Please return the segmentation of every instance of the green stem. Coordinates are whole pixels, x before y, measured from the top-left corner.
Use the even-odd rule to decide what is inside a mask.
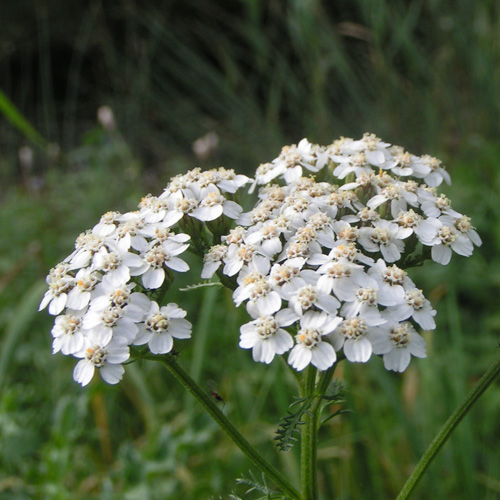
[[[220,427],[250,460],[270,479],[276,484],[287,497],[293,500],[301,500],[299,492],[288,482],[286,478],[265,459],[240,433],[226,417],[219,408],[215,400],[204,391],[176,361],[175,357],[169,355],[163,356],[148,354],[142,354],[139,358],[162,362],[171,373],[195,398]]]
[[[427,469],[431,462],[448,439],[453,431],[479,398],[500,372],[500,358],[491,366],[442,427],[420,460],[400,492],[396,500],[406,500],[409,496]]]
[[[319,399],[313,403],[310,411],[305,414],[304,423],[301,428],[301,478],[302,496],[303,500],[317,500],[317,474],[316,470],[317,460],[317,428],[319,403]],[[309,397],[314,394],[316,386],[316,379],[317,369],[310,365],[307,369],[305,382],[302,388],[302,397]]]

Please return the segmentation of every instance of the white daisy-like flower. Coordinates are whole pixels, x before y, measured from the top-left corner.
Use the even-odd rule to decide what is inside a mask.
[[[314,271],[310,270],[301,271],[300,267],[287,264],[281,264],[277,263],[272,266],[270,273],[269,282],[272,288],[277,291],[283,300],[288,300],[290,296],[300,288],[309,284],[315,284],[317,280]]]
[[[278,225],[275,220],[268,220],[249,229],[244,239],[247,244],[258,246],[263,254],[271,258],[282,250],[282,243],[280,237],[283,232],[283,228]]]
[[[428,241],[423,241],[423,244],[432,246],[431,253],[432,259],[436,262],[446,266],[450,262],[452,254],[452,250],[460,255],[468,257],[473,254],[473,244],[471,240],[467,235],[460,231],[454,226],[447,226],[438,218],[438,222],[441,226],[432,240]]]
[[[388,149],[392,156],[392,162],[390,168],[391,172],[399,176],[409,176],[414,175],[417,177],[421,177],[424,175],[417,175],[420,170],[420,166],[419,157],[407,152],[400,146],[393,146]]]
[[[48,306],[48,312],[52,315],[57,315],[61,313],[65,307],[68,299],[68,294],[75,284],[74,277],[69,274],[69,265],[65,262],[59,264],[54,268],[50,272],[46,279],[49,288],[42,299],[39,308],[39,312]]]
[[[74,380],[84,386],[90,382],[96,369],[98,369],[102,378],[109,384],[116,384],[121,380],[125,369],[122,365],[130,356],[130,351],[125,339],[121,338],[113,338],[108,343],[103,343],[90,332],[84,339],[84,348],[74,355],[77,357],[82,358],[75,367],[73,375]]]
[[[139,252],[143,251],[149,246],[145,236],[148,236],[143,231],[146,225],[143,213],[138,212],[130,212],[122,215],[117,219],[121,223],[117,226],[116,231],[113,235],[116,240],[116,245],[120,251],[125,252],[132,248]]]
[[[238,277],[238,282],[240,286],[233,292],[233,299],[237,308],[243,301],[247,301],[247,311],[254,316],[268,316],[273,314],[281,308],[281,297],[271,286],[267,279],[260,272],[253,270],[249,267],[242,270]]]
[[[343,319],[323,313],[308,311],[301,317],[300,322],[301,327],[295,338],[297,343],[293,348],[288,358],[288,363],[299,372],[311,363],[320,370],[325,370],[334,364],[337,358],[336,353],[332,345],[323,339],[323,337],[333,331]]]
[[[181,190],[180,189],[170,193],[162,195],[159,197],[165,196],[167,197],[169,209],[166,214],[163,223],[166,227],[171,227],[186,215],[188,215],[194,210],[195,210],[199,203],[199,199],[195,195],[190,189],[185,188]]]
[[[131,312],[134,318],[142,318],[149,308],[149,301],[144,294],[133,291],[137,284],[128,282],[128,280],[124,280],[120,283],[110,279],[109,276],[104,276],[102,282],[97,285],[92,295],[90,306],[90,310],[95,311],[102,311],[107,308],[114,307],[122,309],[127,306],[129,315]]]
[[[334,157],[334,161],[339,164],[332,173],[339,179],[343,179],[351,173],[355,173],[357,178],[363,174],[369,174],[373,172],[373,168],[369,163],[366,155],[362,152],[359,152],[352,155],[344,157],[342,156],[338,156]]]
[[[429,167],[429,173],[423,176],[423,179],[426,184],[431,187],[436,187],[440,185],[444,180],[449,186],[451,183],[451,179],[448,172],[441,166],[442,162],[438,159],[434,157],[427,155],[423,155],[420,159],[424,165]]]
[[[226,256],[223,259],[224,264],[223,273],[228,276],[233,276],[239,272],[243,267],[243,266],[252,264],[261,274],[265,275],[268,273],[270,266],[270,262],[269,258],[259,254],[258,248],[253,245],[241,244],[239,245],[235,244],[229,246]]]
[[[141,201],[138,206],[141,216],[146,224],[145,229],[147,228],[149,224],[154,224],[162,221],[165,217],[168,210],[168,204],[166,198],[159,198],[150,194],[146,195],[148,196],[143,197]]]
[[[106,274],[108,280],[118,284],[128,281],[130,278],[130,270],[140,267],[143,263],[140,257],[136,254],[122,249],[113,243],[109,243],[107,247],[102,247],[94,254],[92,261],[92,269]]]
[[[351,144],[351,148],[358,149],[364,151],[367,161],[372,165],[379,168],[389,168],[391,165],[392,156],[388,150],[390,144],[384,142],[374,134],[365,133],[360,141],[355,141]]]
[[[198,206],[188,213],[190,216],[202,221],[212,221],[222,216],[223,214],[232,219],[237,219],[242,211],[242,207],[233,201],[226,200],[215,185],[209,185],[208,187],[201,189]]]
[[[102,276],[88,268],[82,268],[77,273],[74,280],[74,286],[71,291],[69,291],[66,305],[69,309],[78,310],[86,309],[89,303],[91,297],[91,293],[100,280]]]
[[[117,226],[119,223],[118,219],[122,214],[119,212],[113,211],[109,211],[102,215],[98,224],[93,227],[91,234],[103,237],[104,238],[109,236],[115,231]],[[86,250],[90,249],[88,246]],[[87,244],[92,242],[86,242]]]
[[[334,295],[339,299],[343,301],[354,300],[354,291],[358,285],[364,286],[367,276],[362,266],[345,260],[340,260],[324,264],[317,269],[317,273],[321,275],[317,282],[317,287],[321,292],[329,294],[333,291]]]
[[[252,356],[255,361],[268,364],[272,362],[276,354],[280,355],[292,348],[293,344],[293,338],[287,331],[281,328],[289,326],[298,320],[298,316],[289,309],[282,309],[274,316],[269,315],[261,316],[246,324],[241,326],[240,331],[240,341],[239,346],[245,349],[252,349]]]
[[[279,157],[274,159],[272,163],[276,165],[281,174],[282,172],[284,180],[288,184],[292,184],[302,177],[303,173],[303,168],[310,171],[315,172],[319,171],[325,164],[327,157],[321,157],[318,162],[314,152],[320,148],[315,147],[304,138],[296,145],[287,146],[283,147]]]
[[[147,343],[150,350],[153,354],[165,354],[172,350],[174,338],[181,339],[186,339],[191,337],[191,333],[192,327],[190,322],[185,319],[186,311],[180,308],[174,303],[170,303],[160,308],[156,302],[152,301],[143,323],[139,324],[139,333],[133,344],[140,345]]]
[[[434,317],[436,315],[436,311],[432,309],[432,305],[424,296],[422,290],[414,289],[405,292],[405,302],[396,306],[388,307],[386,311],[393,320],[401,322],[410,318],[411,317],[419,326],[425,330],[432,330],[436,328]]]
[[[404,183],[397,183],[395,182],[384,188],[379,194],[372,197],[367,203],[367,207],[374,209],[389,201],[392,215],[393,217],[397,217],[400,211],[406,211],[408,204],[414,207],[418,205],[418,196],[413,192],[406,190]]]
[[[312,284],[308,284],[294,291],[288,298],[289,306],[298,316],[302,316],[307,311],[314,307],[331,315],[335,316],[340,306],[340,302],[336,298],[329,294],[321,291]]]
[[[380,259],[368,270],[368,276],[376,280],[378,285],[377,294],[378,303],[384,306],[396,306],[405,302],[405,290],[414,289],[415,285],[408,276],[407,272],[399,268],[395,265],[391,266],[387,266],[384,260]]]
[[[52,346],[54,354],[60,351],[65,355],[75,354],[81,350],[84,344],[85,330],[83,329],[82,318],[85,311],[82,310],[78,311],[67,310],[66,314],[60,315],[56,317],[54,326],[51,332],[54,338]]]
[[[398,372],[403,372],[408,366],[412,356],[420,358],[426,357],[425,340],[420,336],[409,322],[399,323],[392,322],[387,325],[381,326],[373,330],[370,336],[371,343],[375,354],[383,355],[384,365],[386,369]]]
[[[75,251],[64,260],[69,263],[70,269],[74,270],[86,267],[90,264],[92,258],[106,243],[106,238],[117,227],[112,223],[108,224],[102,223],[100,224],[107,229],[106,230],[102,229],[99,233],[94,232],[94,230],[81,233],[78,237],[75,243]]]
[[[145,288],[150,289],[156,289],[162,286],[166,276],[165,270],[165,266],[177,272],[185,272],[189,270],[189,266],[185,261],[177,256],[183,253],[189,246],[189,244],[180,244],[167,241],[162,244],[156,244],[148,249],[145,253],[141,255],[142,263],[140,267],[132,269],[130,273],[133,276],[142,276],[142,282]]]
[[[101,309],[100,305],[95,308],[91,306],[83,318],[83,327],[88,330],[92,330],[94,338],[100,344],[106,345],[113,337],[123,337],[129,344],[133,341],[138,332],[137,324],[143,320],[144,314],[143,305],[139,300],[139,304],[128,304],[123,307],[114,304],[114,301],[108,306]]]
[[[454,218],[447,216],[443,216],[439,219],[443,224],[447,226],[454,227],[461,233],[468,237],[472,243],[478,247],[482,245],[482,241],[480,237],[471,223],[471,219],[467,216],[464,215],[458,218]]]
[[[341,322],[337,328],[328,336],[332,341],[334,347],[337,351],[343,348],[344,353],[347,359],[352,362],[367,362],[371,356],[372,352],[372,346],[369,337],[371,328],[384,323],[387,321],[381,318],[356,316],[352,318],[347,318]]]
[[[236,174],[233,169],[225,169],[224,167],[220,167],[217,172],[219,174],[219,178],[216,182],[217,187],[224,193],[235,193],[242,187],[249,183],[251,179],[244,175],[240,174]]]
[[[386,262],[391,263],[401,259],[401,254],[404,250],[404,244],[403,240],[411,235],[412,231],[410,228],[405,228],[386,220],[380,220],[374,223],[374,227],[363,227],[359,229],[358,237],[357,241],[369,252],[376,252],[380,251]]]
[[[226,245],[219,244],[211,247],[205,254],[203,258],[203,266],[201,274],[201,278],[206,279],[210,279],[220,267],[222,263],[223,258],[226,256],[228,248]]]
[[[355,289],[354,300],[344,302],[341,309],[340,314],[344,317],[348,317],[352,318],[358,316],[358,315],[369,320],[369,321],[382,323],[382,317],[378,306],[381,305],[378,299],[378,282],[374,279],[368,277],[363,286],[360,286]]]
[[[418,192],[419,200],[421,204],[421,209],[427,217],[439,217],[442,215],[446,215],[457,218],[462,215],[451,208],[451,201],[443,194],[436,196],[433,192],[423,189],[419,189]]]

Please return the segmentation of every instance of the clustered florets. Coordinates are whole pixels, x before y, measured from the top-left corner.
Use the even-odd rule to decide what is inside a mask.
[[[167,289],[173,278],[172,271],[185,272],[190,266],[179,256],[188,249],[203,255],[202,279],[211,279],[216,273],[225,285],[232,287],[235,305],[245,303],[252,320],[240,328],[240,347],[251,350],[255,361],[270,363],[276,355],[288,354],[288,363],[299,371],[312,364],[322,371],[334,364],[341,349],[350,362],[366,362],[373,354],[382,355],[387,370],[404,371],[412,356],[425,357],[425,343],[414,327],[430,330],[435,329],[435,310],[403,269],[412,263],[429,259],[447,265],[453,252],[468,257],[481,242],[468,217],[453,210],[449,199],[435,190],[444,181],[450,184],[450,178],[440,161],[429,156],[417,157],[368,133],[359,141],[343,138],[326,147],[314,145],[303,139],[298,145],[286,146],[276,160],[258,167],[254,180],[222,168],[203,172],[199,168],[173,178],[159,198],[149,195],[142,200],[137,211],[126,214],[107,212],[93,229],[79,236],[73,253],[49,272],[48,288],[40,307],[57,316],[53,330],[53,350],[81,358],[74,371],[74,379],[85,385],[90,381],[96,367],[109,384],[120,381],[131,346],[147,344],[153,355],[171,352],[174,338],[190,338],[192,325],[184,318],[187,313],[171,302],[164,307],[149,298],[153,292]],[[259,186],[256,205],[246,213],[234,199],[239,190],[250,183],[250,194]]]

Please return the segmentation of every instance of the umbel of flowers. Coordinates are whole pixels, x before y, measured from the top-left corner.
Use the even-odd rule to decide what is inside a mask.
[[[443,181],[449,184],[451,179],[439,160],[426,155],[419,157],[380,140],[370,133],[357,140],[342,138],[325,147],[303,140],[297,145],[285,146],[277,158],[259,166],[253,179],[222,168],[206,171],[195,169],[173,178],[160,196],[144,196],[136,211],[127,213],[107,212],[93,228],[78,236],[74,251],[47,275],[48,290],[39,306],[55,316],[52,351],[79,358],[72,376],[84,386],[90,382],[97,368],[105,382],[116,384],[122,377],[131,346],[146,346],[153,355],[171,352],[174,339],[190,339],[192,329],[183,309],[166,298],[175,273],[190,271],[181,254],[189,250],[203,258],[202,280],[219,280],[232,289],[235,306],[245,305],[251,320],[240,328],[239,347],[251,350],[254,361],[270,364],[277,355],[286,356],[289,364],[299,372],[311,364],[323,371],[335,364],[340,351],[349,362],[366,362],[374,355],[381,355],[386,369],[402,372],[408,367],[412,356],[426,357],[425,343],[418,330],[434,330],[436,311],[404,269],[429,259],[446,266],[454,252],[468,257],[481,242],[468,217],[453,210],[449,199],[437,189]],[[237,200],[242,189],[255,194],[255,205],[245,213]]]

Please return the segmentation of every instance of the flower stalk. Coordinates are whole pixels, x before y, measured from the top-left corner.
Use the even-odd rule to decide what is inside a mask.
[[[302,496],[303,500],[316,500],[318,495],[317,486],[317,440],[318,422],[319,396],[313,403],[310,410],[304,414],[304,424],[301,428],[301,482]],[[310,397],[315,394],[317,370],[312,366],[308,366],[302,392],[301,397],[306,398]]]
[[[300,494],[277,469],[276,469],[248,442],[222,412],[215,401],[204,391],[176,361],[174,356],[169,354],[161,356],[146,353],[139,356],[142,359],[156,361],[160,361],[169,371],[188,391],[195,398],[226,434],[266,477],[273,481],[286,496],[292,500],[301,500]]]

